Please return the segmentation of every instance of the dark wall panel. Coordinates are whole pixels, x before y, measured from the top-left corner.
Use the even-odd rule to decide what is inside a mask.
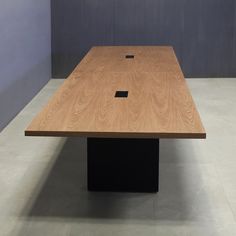
[[[143,1],[129,0],[131,1],[123,0],[119,1],[115,1],[114,28],[114,44],[116,45],[125,44],[130,45],[151,44],[155,44],[156,39],[158,34],[157,29],[159,29],[159,1]],[[152,22],[152,25],[148,23],[148,22]],[[154,27],[157,30],[153,30]]]
[[[229,0],[225,1],[221,0],[197,0],[199,1],[190,0],[185,3],[185,17],[184,35],[183,40],[184,38],[183,56],[184,60],[182,65],[184,72],[188,75],[197,77],[206,76],[212,77],[217,76],[236,76],[235,71],[232,65],[233,61],[234,33],[234,0]]]
[[[62,0],[52,0],[52,49],[53,71],[54,77],[66,77],[81,59],[93,45],[113,45],[113,30],[114,22],[113,14],[114,4],[113,0],[72,0],[68,1]]]
[[[95,45],[173,45],[186,77],[221,77],[236,76],[236,63],[234,63],[236,56],[236,22],[235,17],[236,5],[234,0],[142,0],[52,0],[52,25],[53,77],[65,77],[69,74],[90,48]]]

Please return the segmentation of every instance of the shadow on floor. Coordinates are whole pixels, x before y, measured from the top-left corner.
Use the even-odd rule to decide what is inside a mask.
[[[57,159],[49,173],[47,179],[41,187],[30,209],[22,211],[22,215],[28,217],[44,217],[67,218],[90,218],[126,219],[157,220],[177,220],[182,221],[190,219],[191,215],[189,211],[190,202],[185,187],[185,181],[180,168],[177,168],[181,153],[176,152],[175,142],[171,141],[168,145],[160,143],[160,148],[167,148],[175,152],[168,151],[168,155],[175,155],[171,163],[165,164],[161,163],[160,168],[160,192],[156,194],[137,193],[99,193],[87,191],[87,168],[86,139],[76,138],[68,138]],[[197,171],[196,178],[201,178]]]

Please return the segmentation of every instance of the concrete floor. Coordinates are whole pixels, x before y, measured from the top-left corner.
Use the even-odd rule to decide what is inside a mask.
[[[102,235],[124,236],[129,235],[199,236],[236,235],[236,79],[187,79],[207,132],[207,140],[161,140],[160,147],[160,192],[156,194],[106,193],[90,193],[86,191],[86,140],[81,138],[56,138],[24,137],[23,131],[35,115],[64,80],[51,80],[41,92],[33,100],[0,134],[0,235],[45,236]]]

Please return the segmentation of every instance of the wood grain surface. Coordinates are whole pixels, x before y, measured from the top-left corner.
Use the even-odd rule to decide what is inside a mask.
[[[194,103],[175,55],[172,47],[146,46],[120,46],[114,47],[93,47],[69,77],[63,84],[43,109],[35,118],[26,130],[24,135],[31,136],[74,136],[97,137],[121,137],[144,138],[205,138],[206,134]],[[128,91],[128,98],[115,98],[116,91]],[[127,59],[125,55],[134,55],[134,59]]]

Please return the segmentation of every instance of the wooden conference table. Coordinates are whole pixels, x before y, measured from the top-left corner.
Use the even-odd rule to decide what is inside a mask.
[[[157,192],[159,188],[159,138],[206,138],[206,134],[195,105],[172,47],[148,46],[107,46],[105,47],[93,47],[38,115],[34,119],[25,132],[25,136],[61,136],[70,137],[78,136],[87,137],[88,190],[95,191]]]

